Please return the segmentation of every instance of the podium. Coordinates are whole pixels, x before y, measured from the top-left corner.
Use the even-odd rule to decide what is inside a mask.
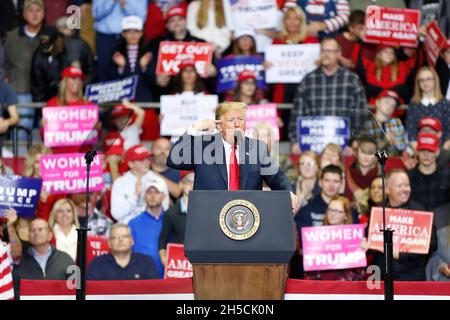
[[[279,300],[284,298],[285,286],[287,275],[287,266],[295,250],[295,237],[290,195],[288,191],[190,191],[185,238],[185,254],[193,266],[193,283],[195,300]]]

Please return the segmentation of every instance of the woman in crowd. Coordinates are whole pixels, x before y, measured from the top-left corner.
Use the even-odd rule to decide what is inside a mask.
[[[310,151],[304,151],[299,158],[298,167],[299,175],[295,184],[295,192],[299,200],[300,206],[301,207],[305,206],[311,198],[315,196],[320,193],[320,188],[318,184],[319,170],[319,159],[318,155],[314,152]]]
[[[25,177],[42,178],[40,163],[41,157],[44,155],[48,155],[52,153],[50,149],[46,147],[42,144],[38,144],[32,146],[29,150],[25,159],[23,173],[22,175]],[[55,202],[59,199],[64,197],[64,195],[55,195],[50,193],[43,189],[41,191],[39,200],[37,204],[36,211],[36,217],[41,218],[47,221],[51,210]]]
[[[342,169],[343,175],[343,179],[340,191],[341,194],[343,194],[345,190],[345,177],[346,167],[344,159],[343,149],[338,145],[334,143],[328,143],[322,151],[319,157],[320,169],[322,169],[330,164],[338,166]]]
[[[216,58],[220,58],[223,51],[230,46],[231,33],[227,26],[224,12],[223,1],[221,0],[195,0],[190,3],[187,10],[187,27],[192,35],[213,44],[215,48],[215,52]]]
[[[248,105],[261,104],[267,103],[267,100],[263,99],[263,97],[259,96],[261,93],[257,88],[256,75],[252,71],[248,70],[243,70],[238,76],[238,80],[237,85],[234,91],[233,95],[225,98],[226,101],[237,101],[245,103]]]
[[[374,61],[366,58],[360,52],[357,54],[358,58],[357,65],[357,71],[365,85],[368,102],[373,105],[378,95],[384,90],[390,90],[394,91],[399,95],[401,103],[407,103],[410,98],[410,89],[412,85],[416,69],[417,56],[413,56],[407,60],[399,61],[397,57],[396,47],[384,45],[379,45],[377,51]],[[403,114],[399,110],[393,115],[397,116]]]
[[[72,200],[66,198],[56,201],[53,207],[48,221],[54,235],[55,244],[57,249],[66,253],[76,262],[77,248],[77,233],[76,229],[80,227],[77,215],[76,207]]]
[[[335,226],[339,225],[352,224],[351,202],[344,196],[337,196],[330,201],[324,220],[324,226]],[[304,278],[308,280],[320,280],[343,281],[360,281],[364,279],[365,275],[365,268],[353,268],[351,269],[331,270],[313,271],[305,272]],[[361,244],[363,245],[364,239]]]
[[[438,76],[435,70],[429,67],[421,67],[418,72],[415,80],[414,91],[414,95],[412,98],[408,109],[406,121],[406,128],[411,146],[415,149],[417,146],[417,137],[419,130],[419,119],[426,117],[433,117],[441,120],[442,124],[442,130],[441,143],[445,149],[450,149],[450,136],[449,132],[450,128],[450,104],[443,96],[441,90]]]
[[[359,219],[360,223],[365,224],[367,229],[370,222],[371,211],[373,207],[380,207],[382,204],[382,180],[381,175],[373,179],[369,187],[369,197],[366,205],[362,209],[363,212],[359,214]]]
[[[190,59],[181,61],[179,65],[179,71],[177,75],[172,78],[172,86],[174,94],[189,93],[197,94],[200,93],[206,93],[204,84],[202,79],[198,73],[195,68],[195,61]]]

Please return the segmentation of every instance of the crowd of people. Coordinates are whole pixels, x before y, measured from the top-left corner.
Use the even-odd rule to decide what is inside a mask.
[[[280,21],[277,29],[235,29],[222,0],[100,0],[84,1],[4,0],[0,7],[0,136],[6,140],[10,128],[19,125],[31,130],[38,129],[43,139],[43,125],[39,109],[16,106],[33,102],[43,102],[47,107],[91,105],[83,94],[85,85],[137,75],[138,79],[135,100],[122,100],[94,128],[102,135],[104,190],[93,192],[89,200],[84,194],[59,195],[41,191],[34,219],[19,217],[14,209],[7,210],[2,217],[1,238],[6,250],[0,244],[0,259],[9,259],[17,296],[20,279],[64,279],[68,277],[67,268],[77,260],[77,228],[87,220],[90,235],[108,238],[110,253],[93,259],[86,276],[92,280],[158,279],[163,277],[167,243],[183,243],[189,192],[194,188],[195,173],[188,171],[178,171],[168,166],[167,162],[172,145],[171,137],[161,136],[159,131],[161,119],[158,110],[141,108],[140,102],[159,102],[161,96],[188,93],[199,95],[219,95],[219,101],[238,101],[249,105],[270,103],[292,103],[292,110],[278,110],[278,127],[281,141],[290,143],[290,154],[274,154],[290,181],[293,193],[298,197],[300,208],[294,215],[298,247],[288,270],[293,278],[337,280],[361,280],[367,276],[363,270],[334,270],[304,273],[301,261],[301,228],[314,226],[369,223],[371,209],[382,204],[380,169],[375,152],[387,145],[401,164],[388,172],[386,190],[388,207],[434,212],[434,217],[429,254],[414,254],[394,251],[394,279],[399,280],[450,281],[450,39],[444,44],[435,66],[428,65],[423,45],[425,29],[421,28],[418,48],[410,48],[364,43],[364,8],[372,1],[331,0],[277,0]],[[297,84],[271,83],[264,89],[257,87],[256,73],[246,70],[238,75],[236,89],[217,93],[217,62],[226,57],[239,56],[264,56],[264,49],[256,46],[261,36],[273,44],[320,44],[320,57],[315,70],[308,74]],[[328,144],[319,154],[301,149],[298,142],[297,118],[303,116],[329,116],[349,116],[352,140],[345,148],[333,143]],[[205,68],[205,75],[199,75],[192,60],[182,60],[177,76],[155,74],[158,52],[161,41],[209,42],[215,48],[212,60]],[[422,27],[434,19],[446,36],[450,38],[450,16],[442,1],[390,1],[386,6],[422,9]],[[41,178],[40,158],[48,154],[84,151],[79,147],[47,147],[35,140],[25,158],[23,172],[14,172],[1,161],[1,173]],[[79,5],[82,13],[80,30],[69,28],[66,10],[71,4]],[[367,250],[368,261],[384,270],[383,252]],[[264,70],[271,68],[271,61],[264,61]],[[86,199],[89,204],[87,216],[85,210]]]

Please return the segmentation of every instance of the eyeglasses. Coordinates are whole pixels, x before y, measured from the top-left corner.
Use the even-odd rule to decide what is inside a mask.
[[[429,82],[434,81],[434,78],[428,77],[430,78],[419,78],[419,82]]]
[[[120,235],[110,236],[111,241],[112,240],[116,240],[120,239],[120,240],[129,238],[131,236],[127,234],[125,235]]]
[[[363,154],[368,155],[375,155],[376,150],[370,150],[359,148],[359,149]]]

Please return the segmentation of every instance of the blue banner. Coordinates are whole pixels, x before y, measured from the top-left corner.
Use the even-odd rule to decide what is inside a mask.
[[[137,75],[121,79],[99,83],[91,84],[86,87],[85,94],[85,98],[94,103],[97,104],[114,101],[121,101],[122,99],[126,99],[131,100],[135,98],[138,77]]]
[[[257,87],[261,89],[265,89],[266,87],[263,63],[265,59],[261,56],[235,56],[231,57],[227,57],[219,61],[218,60],[217,90],[219,93],[228,90],[234,90],[237,84],[237,80],[239,73],[245,70],[250,70],[255,74],[257,82]]]
[[[10,175],[3,176],[0,176],[0,217],[3,216],[5,209],[14,208],[17,212],[18,216],[26,218],[30,218],[34,217],[38,200],[39,200],[42,184],[42,179],[36,178],[32,178]]]
[[[334,143],[341,146],[344,150],[348,143],[350,138],[350,119],[346,117],[332,116],[309,116],[305,117],[297,117],[297,132],[298,142],[302,151],[310,150],[315,152],[320,153],[328,143]]]

